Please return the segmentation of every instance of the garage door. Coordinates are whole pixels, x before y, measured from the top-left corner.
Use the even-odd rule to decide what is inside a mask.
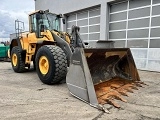
[[[80,27],[80,33],[82,38],[84,42],[96,41],[99,40],[100,36],[100,9],[98,8],[94,8],[96,9],[87,10],[79,12],[77,12],[73,14],[68,14],[67,21],[67,30],[70,34],[71,30],[71,27],[74,25],[76,25]]]
[[[110,15],[109,30],[109,39],[112,40],[116,41],[115,43],[116,47],[130,47],[137,66],[139,69],[155,71],[160,71],[160,0],[129,0],[131,1],[126,1],[119,3],[110,4],[110,10],[109,17]]]

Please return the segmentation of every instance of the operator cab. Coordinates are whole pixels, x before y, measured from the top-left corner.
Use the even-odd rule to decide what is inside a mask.
[[[34,32],[36,34],[37,38],[41,38],[44,36],[40,34],[42,33],[40,32],[44,32],[46,30],[51,30],[49,31],[54,30],[59,31],[60,29],[60,18],[62,18],[62,15],[59,15],[51,13],[48,10],[44,11],[41,10],[37,11],[33,13],[30,14],[29,17],[30,24],[29,29],[30,27],[30,32],[32,33]]]

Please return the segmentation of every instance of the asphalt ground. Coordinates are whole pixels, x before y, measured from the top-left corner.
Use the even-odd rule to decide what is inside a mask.
[[[160,73],[143,71],[138,71],[140,76],[141,80],[147,84],[138,90],[134,90],[134,93],[129,93],[129,97],[125,97],[128,102],[126,103],[119,101],[116,102],[121,105],[121,109],[114,108],[113,106],[107,105],[105,106],[109,107],[110,114],[104,113],[104,112],[92,107],[89,105],[72,96],[69,92],[66,84],[63,82],[57,85],[46,85],[41,82],[37,76],[36,71],[32,70],[24,73],[15,73],[12,69],[10,62],[2,62],[1,60],[0,65],[0,119],[5,120],[129,120],[127,119],[134,120],[160,120]]]

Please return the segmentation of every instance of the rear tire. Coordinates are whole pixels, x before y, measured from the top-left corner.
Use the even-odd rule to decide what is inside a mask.
[[[20,48],[17,46],[16,46],[12,48],[11,55],[11,61],[12,67],[15,72],[20,73],[25,71],[25,61],[23,61],[21,51],[20,53]]]
[[[64,52],[60,47],[52,45],[44,45],[37,51],[36,58],[36,70],[39,77],[42,82],[46,84],[54,84],[58,83],[63,80],[66,76],[67,72],[67,61],[66,56]]]

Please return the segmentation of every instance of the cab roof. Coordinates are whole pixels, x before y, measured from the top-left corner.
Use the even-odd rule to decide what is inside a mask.
[[[30,13],[29,16],[30,16],[36,13],[43,13],[47,12],[50,13],[49,10],[37,10],[35,11]],[[53,14],[57,15],[58,14],[52,13]]]

